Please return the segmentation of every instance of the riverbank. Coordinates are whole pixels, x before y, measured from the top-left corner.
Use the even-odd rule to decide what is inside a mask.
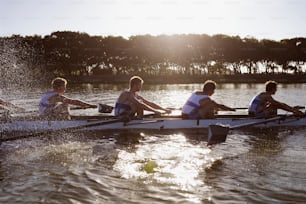
[[[216,81],[218,83],[263,83],[269,80],[273,80],[279,83],[306,83],[306,74],[295,74],[297,75],[289,74],[249,74],[227,75],[206,75],[196,76],[184,75],[162,76],[151,76],[143,75],[139,74],[144,80],[148,84],[179,84],[202,83],[209,79]],[[132,75],[121,75],[117,76],[111,75],[103,75],[97,76],[81,76],[65,77],[72,83],[107,83],[114,84],[127,83]]]

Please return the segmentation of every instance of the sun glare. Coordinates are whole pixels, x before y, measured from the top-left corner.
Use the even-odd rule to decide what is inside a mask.
[[[119,35],[123,35],[122,30],[124,30],[125,36],[144,34],[158,35],[163,34],[175,34],[202,33],[211,34],[216,32],[221,34],[223,28],[229,26],[227,22],[233,18],[231,17],[235,12],[230,4],[226,4],[222,1],[216,1],[212,2],[208,1],[132,1],[121,2],[120,6],[116,5],[117,3],[105,5],[95,9],[97,13],[104,11],[104,17],[100,19],[102,24],[100,27],[96,27],[97,30],[106,30],[108,29],[113,30]],[[95,23],[93,21],[88,23]]]
[[[131,153],[123,150],[120,150],[114,169],[120,172],[122,177],[128,179],[138,179],[143,180],[144,183],[148,183],[168,186],[173,189],[186,192],[186,196],[190,196],[189,192],[197,192],[201,191],[207,192],[210,188],[202,180],[198,178],[200,173],[205,169],[205,166],[209,166],[212,160],[210,157],[210,149],[188,143],[185,136],[180,134],[169,135],[169,138],[162,143],[157,144],[154,142],[148,142],[144,145],[138,146],[136,151]],[[153,140],[160,140],[161,138],[149,137]],[[193,200],[197,198],[189,198]],[[164,135],[163,138],[167,136]]]

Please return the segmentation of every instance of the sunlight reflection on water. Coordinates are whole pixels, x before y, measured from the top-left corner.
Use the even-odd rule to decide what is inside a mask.
[[[209,188],[199,176],[200,172],[212,163],[213,159],[210,155],[211,150],[199,145],[193,145],[187,142],[185,136],[181,134],[170,135],[168,139],[157,137],[150,137],[150,141],[146,141],[146,143],[138,145],[135,152],[129,152],[122,150],[119,153],[118,158],[114,166],[115,170],[120,172],[122,177],[128,179],[140,179],[147,183],[152,183],[169,186],[171,189],[183,192],[185,191],[189,197],[192,196],[186,192],[201,191],[209,191]],[[148,161],[155,161],[157,165],[153,174],[148,173],[141,168]],[[157,142],[157,140],[164,140],[164,142]],[[189,198],[194,200],[195,198]]]
[[[125,138],[120,135],[101,133],[96,137],[89,135],[83,136],[83,140],[77,135],[59,135],[55,138],[36,138],[5,143],[1,145],[0,161],[1,165],[0,171],[2,192],[0,198],[1,203],[19,203],[23,202],[34,203],[44,202],[55,203],[67,203],[71,202],[80,203],[163,203],[168,202],[177,203],[218,203],[226,201],[234,203],[240,202],[261,203],[292,203],[305,201],[305,143],[305,130],[297,131],[271,131],[261,132],[257,131],[234,131],[229,134],[226,143],[221,144],[208,148],[203,140],[191,139],[193,135],[189,134],[165,134],[158,132],[143,135],[134,139],[134,135],[129,135]],[[141,95],[166,107],[181,107],[192,91],[201,89],[203,84],[177,85],[145,85]],[[94,103],[105,103],[113,105],[119,93],[126,85],[95,85],[70,86],[67,92],[67,96],[84,100]],[[252,95],[263,89],[263,84],[254,84],[250,86],[246,84],[221,84],[213,96],[215,100],[230,106],[241,107],[246,107]],[[36,110],[40,95],[49,88],[44,87],[28,90],[25,94],[21,91],[5,90],[1,91],[5,98],[31,110]],[[306,84],[280,86],[275,98],[284,100],[290,105],[305,105],[306,97]],[[77,111],[72,111],[76,115],[98,115],[97,110],[92,109]],[[152,161],[157,163],[152,174],[144,170],[144,165]],[[181,114],[178,109],[174,114]],[[20,96],[26,96],[25,100]]]

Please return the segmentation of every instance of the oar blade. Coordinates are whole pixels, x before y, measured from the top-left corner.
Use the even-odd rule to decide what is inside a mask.
[[[207,145],[211,145],[225,142],[226,140],[227,135],[230,129],[230,127],[229,126],[219,125],[209,125],[208,132],[208,141]]]

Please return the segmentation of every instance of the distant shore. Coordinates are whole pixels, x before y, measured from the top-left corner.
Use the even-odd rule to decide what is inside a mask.
[[[263,83],[269,80],[273,80],[279,83],[306,83],[306,74],[294,74],[296,75],[290,74],[249,74],[227,75],[208,75],[194,76],[184,75],[162,76],[148,76],[139,74],[144,80],[148,84],[183,84],[198,83],[202,83],[206,80],[210,79],[215,81],[218,83]],[[72,83],[103,83],[116,84],[127,83],[131,75],[122,75],[118,76],[110,75],[102,75],[100,76],[73,76],[65,77]]]

